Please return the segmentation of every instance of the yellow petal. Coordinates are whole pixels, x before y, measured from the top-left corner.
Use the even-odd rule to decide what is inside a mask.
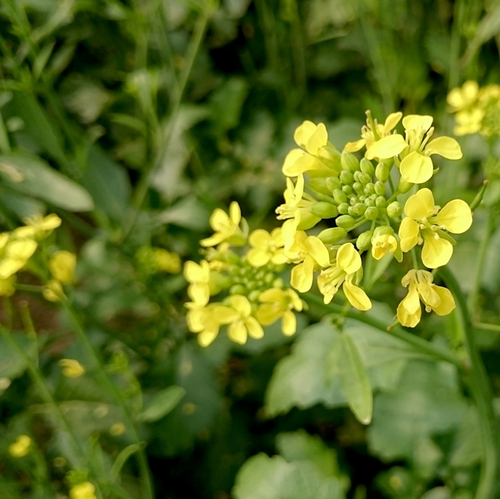
[[[309,139],[307,143],[307,147],[306,148],[309,153],[313,155],[318,155],[321,148],[326,146],[328,142],[328,133],[324,124],[323,123],[319,123],[315,131]]]
[[[419,322],[421,317],[421,310],[420,305],[417,310],[414,314],[408,313],[402,302],[398,305],[397,312],[397,318],[400,324],[406,327],[414,328]]]
[[[0,279],[6,279],[13,275],[19,270],[26,264],[26,260],[22,259],[7,259],[0,262]]]
[[[418,223],[410,217],[407,217],[402,220],[399,230],[400,245],[403,252],[407,252],[411,250],[414,246],[418,244],[420,236],[420,232]]]
[[[306,146],[310,138],[315,132],[317,127],[313,122],[306,120],[295,130],[294,135],[294,140],[298,145],[304,149],[306,149]]]
[[[417,284],[417,289],[424,303],[432,308],[438,307],[441,301],[439,294],[435,290],[436,286],[430,283],[423,282]]]
[[[232,308],[226,306],[220,305],[216,305],[210,309],[210,316],[211,320],[216,321],[219,325],[226,324],[236,321],[239,316],[238,312]]]
[[[385,121],[383,129],[384,133],[387,133],[391,131],[398,124],[401,119],[403,115],[401,112],[395,112],[397,113],[393,113],[389,114]]]
[[[398,134],[394,134],[383,138],[375,142],[369,146],[366,152],[365,157],[370,160],[375,158],[384,159],[392,158],[402,152],[408,145],[402,136]]]
[[[230,220],[229,215],[220,208],[216,208],[210,217],[209,222],[213,230],[218,231],[225,228],[228,224]]]
[[[271,288],[266,290],[259,295],[259,301],[263,302],[263,303],[267,302],[270,303],[277,302],[281,302],[283,299],[284,292],[282,289],[276,288]]]
[[[228,330],[228,335],[230,339],[236,343],[241,344],[245,344],[247,340],[247,330],[242,320],[233,323],[229,325]]]
[[[362,264],[360,255],[354,247],[352,243],[344,243],[339,249],[337,255],[337,266],[343,270],[347,275],[352,274],[356,272],[361,268]]]
[[[434,286],[436,292],[439,296],[441,300],[439,306],[432,308],[437,315],[442,316],[447,315],[453,311],[456,307],[454,299],[452,293],[446,288],[439,286]]]
[[[280,307],[275,304],[271,303],[265,303],[259,307],[256,314],[258,321],[264,326],[268,326],[272,324],[277,321],[281,316],[282,318],[283,311]]]
[[[406,130],[427,131],[432,124],[433,120],[432,116],[424,115],[409,115],[403,118],[403,125]]]
[[[312,286],[314,270],[315,261],[312,256],[307,256],[301,264],[297,265],[292,269],[291,274],[291,285],[300,292],[304,293],[310,290]]]
[[[239,224],[241,220],[241,210],[238,203],[234,201],[230,203],[229,212],[231,221],[236,225],[240,225]]]
[[[439,226],[444,226],[446,230],[455,234],[460,234],[468,230],[472,223],[472,213],[470,207],[465,201],[458,199],[448,202],[434,219]]]
[[[400,168],[401,175],[403,179],[411,183],[420,184],[426,182],[432,177],[433,171],[433,164],[430,157],[421,154],[418,152],[414,151],[409,154],[401,161]]]
[[[281,327],[282,333],[286,336],[292,336],[296,331],[297,323],[295,315],[292,311],[286,311],[282,318],[282,323]]]
[[[233,308],[243,316],[245,317],[250,315],[251,311],[251,305],[249,301],[245,296],[239,295],[233,295],[229,297],[229,302],[232,308]]]
[[[460,146],[456,140],[449,137],[444,136],[435,139],[428,143],[425,149],[426,154],[437,154],[445,158],[452,160],[456,160],[461,159],[463,155]]]
[[[260,339],[264,336],[264,332],[261,325],[259,323],[254,317],[250,316],[245,320],[245,324],[248,330],[248,335],[253,338],[256,339]]]
[[[437,268],[447,264],[451,258],[453,251],[453,247],[451,243],[444,239],[431,236],[424,236],[424,245],[422,251],[422,261],[425,266],[429,268]]]
[[[187,292],[190,298],[195,304],[200,305],[206,305],[210,298],[210,288],[208,284],[202,283],[193,283],[189,285]]]
[[[403,299],[401,303],[409,314],[415,314],[420,308],[420,301],[418,293],[417,287],[414,282],[409,285],[409,290],[407,296]]]
[[[37,242],[31,239],[26,239],[22,240],[15,240],[8,243],[5,250],[8,258],[18,259],[27,261],[31,257],[35,251],[37,247]]]
[[[191,283],[201,282],[204,283],[208,283],[210,273],[208,261],[202,260],[199,265],[195,262],[191,261],[187,261],[184,266],[184,275],[187,281]]]
[[[217,337],[218,333],[218,329],[216,330],[211,329],[211,330],[207,329],[199,333],[197,339],[200,346],[205,347],[209,346],[215,339]]]
[[[433,211],[435,207],[433,195],[431,190],[427,188],[424,188],[419,190],[416,194],[409,197],[405,204],[404,211],[407,216],[415,220],[422,220],[430,215]]]
[[[306,239],[305,244],[308,252],[321,267],[327,267],[330,263],[330,256],[328,250],[325,245],[317,236],[311,236]]]
[[[355,285],[351,282],[351,279],[347,279],[343,285],[343,289],[347,299],[352,306],[357,309],[361,311],[366,311],[372,308],[372,304],[369,298],[363,290],[359,287]]]
[[[266,265],[270,260],[270,255],[268,252],[258,248],[251,248],[247,253],[246,257],[248,261],[252,266],[256,267],[260,267]],[[286,257],[285,260],[286,262]]]
[[[302,311],[303,309],[303,302],[295,291],[291,289],[287,290],[293,309],[294,309],[298,311]]]
[[[288,177],[294,177],[299,175],[305,172],[310,170],[315,169],[315,165],[320,162],[317,159],[301,150],[302,149],[294,149],[289,152],[285,159],[282,169],[283,174]]]
[[[356,152],[363,148],[364,147],[366,143],[365,139],[360,139],[360,140],[349,142],[346,144],[343,150],[346,152]]]

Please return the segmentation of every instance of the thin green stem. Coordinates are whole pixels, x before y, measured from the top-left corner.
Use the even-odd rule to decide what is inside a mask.
[[[359,312],[351,309],[346,314],[346,316],[357,320],[371,326],[395,337],[413,346],[422,353],[450,363],[462,370],[464,367],[461,360],[451,353],[446,351],[423,339],[406,331],[399,327],[390,328],[383,322],[365,313]],[[311,305],[315,306],[329,313],[342,314],[344,313],[343,307],[334,303],[326,304],[318,296],[303,294],[302,298]]]
[[[499,435],[492,402],[493,396],[490,382],[475,341],[474,334],[466,301],[459,284],[452,273],[445,267],[438,270],[447,286],[455,296],[458,305],[454,312],[457,324],[463,335],[465,346],[469,354],[470,362],[470,370],[467,374],[467,380],[477,408],[483,445],[483,462],[478,487],[474,499],[494,499],[496,495],[496,486],[499,463]]]
[[[93,362],[95,370],[102,383],[109,391],[113,396],[116,402],[122,408],[126,422],[132,432],[132,436],[135,442],[140,448],[137,454],[139,467],[142,479],[142,485],[145,499],[153,499],[154,496],[151,476],[145,452],[138,433],[131,413],[120,392],[116,386],[111,380],[106,372],[102,363],[97,355],[82,326],[75,310],[72,305],[67,299],[60,300],[71,318],[73,322],[77,336],[87,351]]]
[[[500,325],[496,324],[492,324],[480,322],[472,322],[472,327],[479,330],[491,332],[498,333],[500,334]]]

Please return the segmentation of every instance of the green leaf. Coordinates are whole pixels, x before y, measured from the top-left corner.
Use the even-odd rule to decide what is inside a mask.
[[[179,386],[173,385],[155,394],[141,414],[140,414],[139,419],[143,421],[150,422],[156,421],[162,418],[172,411],[175,408],[186,393],[185,389]]]
[[[364,424],[369,424],[372,418],[373,404],[373,398],[371,386],[363,361],[355,344],[351,338],[346,334],[340,334],[338,341],[338,350],[337,361],[338,371],[343,393],[346,397],[349,406],[359,421]]]
[[[323,477],[311,463],[303,462],[297,462],[289,463],[280,456],[269,457],[261,452],[247,461],[238,472],[232,494],[237,499],[341,499],[345,497],[339,482],[335,477]]]
[[[0,156],[0,178],[12,189],[33,196],[70,211],[90,211],[95,207],[92,197],[83,187],[52,168],[43,160],[26,152],[14,152],[9,154]]]
[[[210,109],[212,113],[212,119],[214,122],[214,133],[219,134],[231,129],[238,125],[243,104],[247,96],[249,89],[248,83],[245,79],[237,77],[231,77],[222,86],[212,94],[210,102]]]
[[[19,220],[21,220],[27,217],[31,217],[36,214],[43,213],[45,210],[45,204],[31,197],[22,195],[9,189],[0,188],[0,202],[6,210],[16,215]]]

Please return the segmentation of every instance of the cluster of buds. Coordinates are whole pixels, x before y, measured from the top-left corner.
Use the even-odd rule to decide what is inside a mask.
[[[284,253],[284,244],[280,227],[269,233],[261,228],[248,235],[248,227],[245,220],[241,218],[241,212],[238,204],[234,202],[230,206],[229,215],[217,208],[212,215],[210,222],[215,232],[212,236],[200,242],[206,248],[205,257],[199,264],[192,261],[185,262],[184,275],[189,283],[188,292],[191,301],[185,305],[188,309],[187,321],[190,331],[197,333],[200,345],[207,346],[215,340],[222,326],[227,326],[227,332],[230,339],[239,344],[244,344],[248,337],[258,339],[264,336],[264,327],[272,324],[281,319],[281,328],[284,335],[293,335],[296,330],[296,319],[294,311],[301,311],[303,307],[302,301],[293,289],[286,287],[281,275],[288,260]],[[210,300],[216,295],[218,301]]]
[[[402,283],[410,292],[398,309],[397,318],[404,326],[413,327],[420,321],[420,299],[428,310],[444,316],[456,307],[449,291],[432,283],[432,273],[418,268],[416,249],[422,246],[421,263],[430,270],[447,264],[452,256],[454,240],[450,234],[460,234],[468,230],[472,222],[472,211],[463,200],[455,199],[442,208],[435,205],[432,192],[427,188],[417,189],[437,172],[430,156],[439,155],[448,159],[460,159],[462,154],[459,144],[450,137],[433,138],[432,116],[392,114],[381,125],[367,112],[367,124],[361,129],[361,139],[346,144],[341,153],[329,142],[326,126],[306,121],[295,130],[294,139],[298,146],[287,155],[282,170],[287,179],[287,188],[284,194],[285,203],[277,208],[278,219],[283,220],[284,253],[294,265],[291,276],[291,285],[300,292],[307,292],[312,286],[316,271],[318,287],[327,304],[341,287],[351,306],[363,311],[371,309],[371,302],[361,285],[363,274],[363,253],[377,261],[390,254],[402,263],[405,253],[412,253],[412,269],[404,277]],[[397,132],[396,127],[401,120],[405,130],[404,135]],[[354,154],[365,150],[360,159]],[[406,193],[404,207],[400,198]],[[415,193],[408,197],[411,188]]]
[[[500,135],[500,86],[495,84],[488,85],[480,88],[477,82],[473,81],[466,81],[461,88],[455,88],[451,90],[447,97],[447,101],[451,112],[456,113],[455,116],[456,125],[454,129],[454,133],[459,136],[479,133],[487,137]]]

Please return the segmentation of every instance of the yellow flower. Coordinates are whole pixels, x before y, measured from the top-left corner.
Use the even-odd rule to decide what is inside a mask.
[[[300,175],[305,172],[319,172],[330,176],[334,176],[341,172],[334,160],[334,148],[328,142],[328,133],[323,123],[316,125],[309,121],[304,121],[296,130],[294,134],[294,140],[302,149],[294,149],[289,152],[285,159],[282,170],[284,175],[290,177],[294,177]]]
[[[229,304],[236,313],[228,328],[228,336],[233,341],[240,344],[245,344],[248,336],[258,340],[264,336],[264,332],[257,319],[251,315],[252,311],[252,305],[246,297],[241,295],[231,295],[228,299]]]
[[[242,223],[241,211],[237,202],[233,201],[230,205],[229,211],[229,215],[219,208],[215,209],[210,218],[210,224],[215,233],[208,238],[201,240],[200,244],[207,247],[211,246],[215,246],[225,241],[227,241],[235,245],[243,245],[246,241],[246,236],[240,226],[241,221]]]
[[[430,156],[436,154],[451,160],[459,160],[462,156],[462,152],[458,143],[455,139],[445,136],[434,139],[428,142],[434,131],[431,127],[433,119],[431,116],[408,115],[403,120],[403,125],[406,131],[406,140],[408,147],[401,155],[400,171],[403,179],[409,182],[419,184],[424,183],[432,177],[434,168]]]
[[[374,232],[371,242],[372,246],[372,255],[375,260],[380,260],[389,253],[393,254],[399,261],[402,261],[402,252],[398,241],[392,228],[388,226],[381,227],[377,227]]]
[[[63,289],[61,283],[56,280],[51,280],[42,288],[42,294],[45,299],[49,301],[56,302],[60,300],[64,295]]]
[[[445,231],[455,234],[460,234],[468,230],[472,223],[472,214],[469,206],[463,200],[457,199],[451,201],[442,209],[434,205],[433,193],[426,187],[407,199],[404,209],[406,216],[402,221],[399,230],[402,252],[409,252],[415,245],[423,243],[422,261],[427,268],[435,268],[448,264],[454,249]]]
[[[291,179],[287,179],[287,188],[284,193],[285,203],[279,206],[276,210],[278,220],[286,220],[282,228],[282,236],[284,240],[285,248],[289,248],[293,241],[296,230],[305,230],[310,229],[322,219],[312,214],[310,210],[312,205],[316,201],[311,196],[304,192],[304,177],[300,174],[297,178],[295,186]]]
[[[272,324],[281,318],[282,320],[281,329],[283,334],[287,336],[293,335],[296,331],[296,318],[293,312],[295,310],[300,312],[303,308],[303,304],[297,293],[291,289],[284,290],[279,288],[270,288],[259,295],[259,300],[262,304],[258,308],[256,316],[258,320],[264,327]]]
[[[291,270],[291,285],[300,292],[304,293],[310,290],[313,282],[315,266],[326,267],[330,264],[330,256],[328,250],[323,242],[317,236],[309,236],[303,231],[297,231],[295,235],[294,242],[286,254],[293,262],[300,262]]]
[[[455,302],[451,293],[448,289],[433,284],[433,278],[432,273],[422,270],[411,270],[402,278],[402,285],[409,288],[407,296],[402,300],[397,309],[397,317],[399,322],[404,326],[413,328],[418,324],[421,318],[421,310],[420,299],[424,304],[427,312],[434,311],[437,315],[442,316],[449,314],[455,307]]]
[[[75,280],[74,272],[76,265],[76,255],[66,250],[61,250],[53,254],[48,263],[49,270],[54,278],[62,283],[71,283]]]
[[[0,279],[5,279],[16,273],[18,271],[23,267],[34,253],[37,247],[37,243],[31,239],[20,239],[16,240],[12,240],[7,243],[5,247],[5,252],[3,260],[0,263]]]
[[[359,310],[364,311],[369,310],[372,306],[371,302],[365,292],[354,283],[362,270],[362,263],[360,255],[351,243],[345,243],[338,250],[335,264],[326,269],[322,270],[318,278],[318,284],[320,291],[324,296],[324,302],[329,303],[338,291],[341,285],[347,298],[351,305]]]
[[[91,482],[87,481],[82,483],[81,483],[72,487],[69,492],[70,499],[96,499],[95,490],[95,486]]]
[[[211,344],[218,335],[221,325],[228,324],[234,320],[237,315],[232,308],[216,303],[207,306],[208,299],[203,302],[190,302],[185,305],[188,309],[186,319],[189,330],[194,333],[198,333],[198,341],[201,346],[205,347]]]
[[[42,239],[48,236],[53,230],[61,225],[61,219],[55,214],[50,214],[45,217],[39,214],[29,217],[23,219],[26,226],[17,228],[13,232],[14,237],[19,238],[27,238],[34,237],[38,239]]]
[[[18,436],[15,442],[9,445],[9,453],[14,457],[24,457],[29,451],[30,446],[32,441],[29,436],[23,434]]]
[[[366,145],[367,151],[376,141],[386,137],[391,136],[391,132],[396,126],[401,119],[402,115],[401,111],[396,113],[391,113],[386,119],[384,124],[380,124],[375,121],[375,132],[372,128],[372,124],[367,119],[367,125],[362,127],[361,132],[361,139],[353,142],[348,142],[344,148],[344,151],[349,152],[356,152],[360,150]],[[393,141],[397,151],[392,156],[398,154],[402,149],[397,147],[397,143],[401,143],[398,134],[396,139],[388,139],[385,143],[387,148],[389,142]],[[403,148],[407,146],[404,144]],[[372,156],[372,159],[376,156]]]
[[[477,82],[468,80],[470,81],[465,82],[461,88],[455,88],[450,91],[447,97],[447,102],[450,107],[452,112],[460,111],[474,104],[477,100],[479,92],[479,87]]]
[[[66,358],[60,360],[59,363],[63,369],[62,370],[63,375],[67,377],[74,378],[82,376],[86,372],[85,369],[80,362],[75,359],[70,359]]]
[[[210,279],[210,268],[209,264],[206,260],[202,260],[199,265],[192,261],[186,261],[184,268],[184,275],[186,279],[190,284],[188,288],[188,293],[193,302],[198,303],[208,303],[210,295],[210,289],[209,285]]]
[[[181,260],[178,254],[170,252],[162,248],[153,248],[153,256],[158,270],[167,272],[173,274],[180,272],[181,268]]]
[[[12,275],[4,279],[0,279],[0,296],[10,296],[15,293],[15,288],[16,276]]]
[[[279,265],[287,262],[287,258],[284,254],[283,248],[284,244],[281,228],[275,228],[270,235],[266,230],[258,229],[250,233],[249,242],[252,247],[247,254],[247,259],[250,264],[255,267],[260,267],[265,265],[270,262]]]
[[[462,111],[458,112],[455,116],[455,120],[457,124],[453,129],[453,133],[458,136],[473,134],[479,132],[481,129],[482,121],[485,115],[485,111],[479,108],[475,108],[470,111]]]

